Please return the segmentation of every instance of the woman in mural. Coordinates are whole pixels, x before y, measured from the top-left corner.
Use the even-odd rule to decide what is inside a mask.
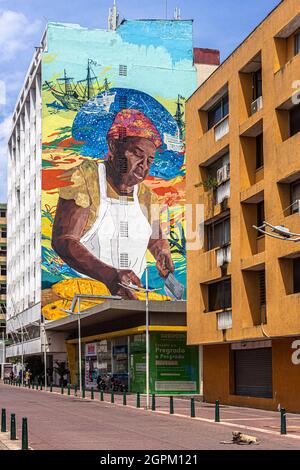
[[[157,269],[161,277],[167,278],[174,270],[169,243],[160,228],[159,215],[151,218],[151,206],[157,203],[155,196],[143,183],[149,174],[155,158],[163,144],[162,130],[167,128],[167,122],[161,123],[161,117],[170,119],[171,115],[159,105],[159,113],[152,109],[150,117],[138,107],[121,109],[117,112],[107,108],[107,101],[103,102],[103,97],[98,97],[96,109],[102,109],[95,120],[95,101],[83,110],[73,124],[73,132],[78,140],[90,141],[87,152],[91,153],[91,147],[103,145],[103,134],[106,129],[105,138],[108,152],[106,159],[89,159],[65,175],[70,184],[60,189],[60,195],[53,230],[52,245],[57,254],[71,267],[83,275],[104,283],[112,294],[120,295],[124,298],[136,299],[134,292],[123,286],[132,284],[141,287],[141,279],[146,267],[146,253],[148,249],[155,259]],[[113,119],[107,132],[108,121],[107,116],[113,114]],[[135,104],[137,91],[133,93]],[[100,134],[97,125],[101,128]]]

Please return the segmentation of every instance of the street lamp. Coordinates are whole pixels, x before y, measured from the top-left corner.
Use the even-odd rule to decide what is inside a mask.
[[[79,384],[79,391],[82,392],[82,375],[81,342],[81,320],[80,322],[81,316],[80,303],[81,299],[92,300],[96,299],[105,300],[122,300],[122,296],[102,295],[76,294],[73,298],[70,310],[59,309],[70,315],[74,315],[75,314],[74,310],[77,302],[78,310],[77,308],[78,324],[78,352]]]
[[[149,289],[148,272],[148,265],[146,265],[145,273],[146,275],[146,288],[140,288],[132,284],[126,284],[122,283],[121,286],[129,290],[137,291],[146,293],[146,350],[146,409],[150,409],[150,345],[149,322],[149,292],[156,292],[162,289],[161,288],[153,289]]]

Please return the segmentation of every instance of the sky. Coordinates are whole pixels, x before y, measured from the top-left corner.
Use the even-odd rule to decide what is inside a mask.
[[[0,202],[6,202],[6,169],[7,155],[6,146],[11,124],[11,115],[34,51],[34,47],[39,45],[41,35],[48,21],[71,23],[76,23],[89,28],[107,28],[108,8],[113,5],[113,0],[52,0],[48,2],[44,0],[0,0]],[[180,6],[182,19],[194,19],[194,46],[199,47],[206,47],[220,50],[222,62],[273,8],[279,4],[281,0],[253,0],[246,2],[239,0],[152,0],[148,2],[137,0],[117,0],[121,18],[134,19],[165,19],[167,10],[169,19],[172,19],[175,7]]]

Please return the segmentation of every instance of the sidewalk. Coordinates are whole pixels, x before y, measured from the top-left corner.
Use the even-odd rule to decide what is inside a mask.
[[[261,432],[269,436],[280,436],[280,412],[274,411],[267,411],[258,409],[228,406],[220,404],[220,426],[227,427],[229,432],[237,427],[250,433]],[[80,396],[79,392],[74,397],[74,390],[70,391],[71,396],[69,397],[65,388],[63,396],[60,389],[55,387],[51,393],[49,388],[47,392],[25,388],[20,389],[23,391],[45,396],[51,395],[66,400],[92,402],[116,408],[120,407],[132,409],[137,409],[137,396],[132,394],[126,394],[126,407],[123,403],[124,398],[122,394],[114,394],[114,404],[111,403],[111,393],[103,393],[104,402],[101,402],[101,394],[98,390],[94,392],[94,399],[92,400],[90,391],[86,391],[84,401]],[[195,400],[195,418],[191,418],[191,399],[173,396],[173,405],[174,416],[189,421],[200,421],[208,423],[215,423],[215,405]],[[150,395],[150,410],[146,410],[146,395],[140,396],[140,411],[151,413],[159,419],[159,415],[170,415],[170,397],[166,396],[155,396],[155,411],[151,412],[152,402],[152,398]],[[298,440],[300,445],[300,414],[286,413],[287,429],[287,437]],[[5,388],[19,389],[19,387],[4,385]]]

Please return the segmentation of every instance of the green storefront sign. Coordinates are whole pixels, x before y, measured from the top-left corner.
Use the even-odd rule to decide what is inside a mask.
[[[186,333],[154,332],[150,334],[150,392],[158,394],[195,394],[199,393],[199,368],[198,347],[186,346]],[[144,352],[136,351],[134,347],[130,354],[131,366],[131,390],[134,392],[145,392],[146,385],[145,380],[145,367],[146,357]]]

